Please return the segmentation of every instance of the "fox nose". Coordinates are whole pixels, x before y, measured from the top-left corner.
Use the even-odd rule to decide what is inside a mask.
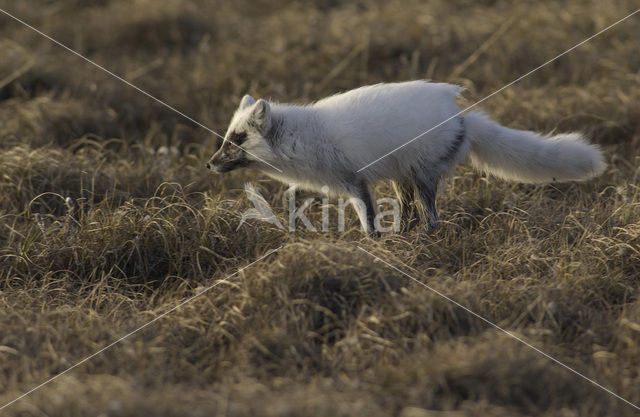
[[[208,161],[206,164],[206,167],[207,169],[211,169],[211,165]]]

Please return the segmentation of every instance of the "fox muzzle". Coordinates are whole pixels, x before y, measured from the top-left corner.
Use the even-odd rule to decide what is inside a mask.
[[[218,173],[223,173],[227,172],[243,167],[248,166],[251,162],[245,157],[241,157],[236,159],[232,159],[216,153],[206,164],[207,169],[209,169]]]

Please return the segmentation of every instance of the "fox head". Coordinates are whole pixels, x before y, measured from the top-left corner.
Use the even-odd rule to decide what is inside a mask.
[[[231,121],[221,146],[209,160],[206,167],[219,173],[228,172],[241,167],[248,167],[259,164],[273,154],[266,138],[271,128],[272,123],[270,106],[268,102],[262,99],[256,100],[249,95],[244,95]]]

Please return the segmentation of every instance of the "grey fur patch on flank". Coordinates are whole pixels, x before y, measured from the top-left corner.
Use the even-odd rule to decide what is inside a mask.
[[[447,164],[451,162],[455,157],[461,146],[464,141],[466,134],[466,129],[463,116],[459,116],[458,119],[460,126],[459,130],[451,146],[446,154],[440,158],[440,161]]]

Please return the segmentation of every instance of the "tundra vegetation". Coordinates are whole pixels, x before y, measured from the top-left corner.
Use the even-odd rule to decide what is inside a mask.
[[[284,186],[248,170],[217,177],[203,167],[220,139],[0,13],[0,406],[208,287],[220,283],[202,295],[0,412],[9,416],[271,415],[366,416],[631,416],[638,411],[358,249],[358,245],[635,403],[640,404],[640,199],[638,151],[640,147],[640,15],[631,18],[483,103],[481,107],[505,126],[544,132],[582,131],[603,148],[609,166],[605,174],[589,182],[527,186],[491,179],[460,166],[438,199],[443,225],[429,237],[416,231],[373,238],[361,233],[356,215],[349,211],[346,231],[311,232],[302,227],[293,232],[251,219],[237,229],[243,212],[252,206],[244,194],[244,182],[251,181],[285,223]],[[2,1],[1,7],[221,134],[243,94],[301,103],[364,84],[422,78],[461,84],[469,105],[633,11],[635,0],[455,1],[298,0],[138,1],[116,0]],[[226,277],[281,245],[281,249],[222,283]],[[305,213],[320,228],[320,204],[312,204]],[[378,197],[393,197],[390,185],[376,188]]]

